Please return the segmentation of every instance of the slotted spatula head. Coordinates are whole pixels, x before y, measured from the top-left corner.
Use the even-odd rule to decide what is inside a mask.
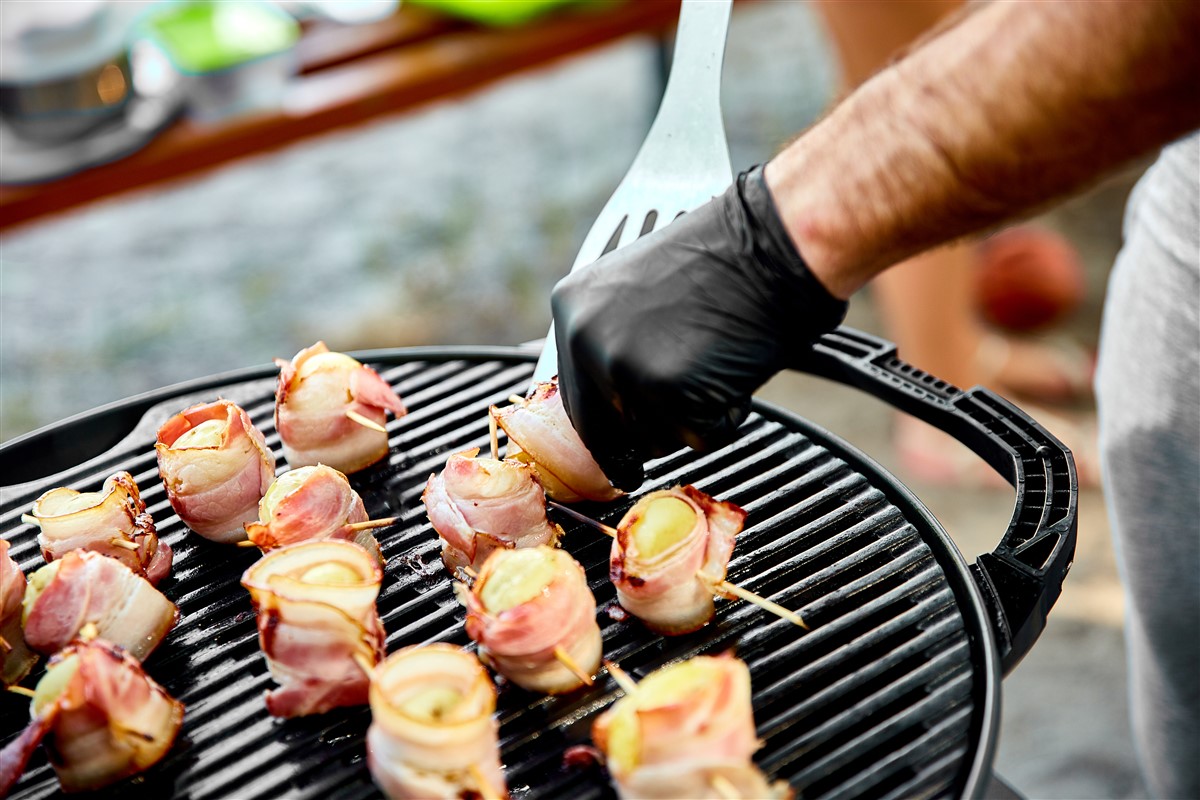
[[[581,269],[606,254],[664,226],[723,192],[733,180],[720,103],[721,70],[732,0],[683,0],[670,73],[658,113],[633,163],[586,236],[570,271]],[[534,384],[551,379],[557,373],[557,356],[552,325],[533,376]]]

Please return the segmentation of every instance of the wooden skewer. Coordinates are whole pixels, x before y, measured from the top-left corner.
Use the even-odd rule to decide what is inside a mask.
[[[345,527],[350,530],[357,531],[385,527],[395,523],[398,517],[387,517],[378,519],[352,523],[347,523]]]
[[[253,540],[247,539],[236,542],[236,546],[241,547],[256,547],[258,546]]]
[[[113,537],[108,541],[111,545],[132,551],[135,551],[139,549],[139,545],[137,543],[118,537]]]
[[[615,539],[618,533],[617,529],[602,523],[553,500],[548,500],[547,502],[550,508],[561,512],[571,517],[576,520],[588,525]]]
[[[461,567],[462,571],[466,574],[473,579],[478,578],[478,573],[471,565],[466,565]]]
[[[729,779],[722,775],[713,775],[710,780],[710,785],[718,795],[725,800],[741,800],[741,796],[736,788]]]
[[[811,630],[799,614],[757,594],[727,581],[720,581],[713,586],[716,590],[729,593],[754,604],[781,618],[791,622],[806,630]],[[704,575],[698,571],[697,576],[704,580]]]
[[[32,689],[17,685],[6,687],[7,691],[31,698],[35,698],[35,691]]]
[[[499,460],[498,424],[495,415],[489,412],[488,418],[489,420],[489,435],[491,456],[493,460]]]
[[[527,402],[526,398],[515,394],[513,394],[508,396],[508,401],[512,404],[520,406],[524,406]]]
[[[616,664],[606,659],[603,663],[610,675],[627,696],[633,696],[637,690],[637,684],[628,674]]]
[[[480,795],[486,800],[501,800],[501,795],[498,794],[495,789],[486,778],[478,765],[473,764],[466,769],[476,784]]]
[[[369,429],[387,434],[387,429],[383,426],[372,420],[352,410],[346,410],[345,416],[356,423]]]
[[[40,527],[40,523],[38,519],[29,514],[25,514],[23,513],[20,517],[20,519],[23,523]]]
[[[374,665],[360,652],[354,652],[353,657],[354,661],[362,670],[367,677],[371,679],[374,669]]]
[[[594,682],[593,678],[583,670],[573,658],[560,646],[554,647],[554,656],[559,662],[587,686],[592,686]]]

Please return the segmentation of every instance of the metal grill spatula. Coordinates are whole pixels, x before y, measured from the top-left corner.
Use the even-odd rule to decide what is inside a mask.
[[[678,216],[697,207],[724,191],[732,183],[732,173],[720,105],[721,71],[732,0],[683,0],[671,68],[659,110],[634,162],[588,232],[571,269],[572,273],[606,254],[673,221]],[[535,383],[549,380],[557,373],[557,355],[552,324],[532,379]]]

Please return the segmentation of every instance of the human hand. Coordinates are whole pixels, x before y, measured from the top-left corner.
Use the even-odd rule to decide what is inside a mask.
[[[785,230],[764,179],[761,166],[740,175],[725,194],[558,282],[552,296],[559,369],[559,387],[568,415],[586,446],[614,485],[629,490],[642,484],[644,456],[666,454],[685,444],[702,450],[727,444],[748,413],[752,393],[821,334],[836,327],[843,318],[848,304],[830,294],[810,272]]]

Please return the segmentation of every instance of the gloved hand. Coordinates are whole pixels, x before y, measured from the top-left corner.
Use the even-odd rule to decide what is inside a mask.
[[[847,303],[832,296],[811,273],[789,239],[765,182],[761,166],[740,175],[727,192],[652,234],[643,237],[559,281],[552,296],[558,355],[560,392],[573,425],[605,473],[619,487],[630,490],[642,484],[644,457],[672,452],[684,443],[701,450],[727,444],[748,414],[752,393],[823,333],[836,327],[845,315]]]

